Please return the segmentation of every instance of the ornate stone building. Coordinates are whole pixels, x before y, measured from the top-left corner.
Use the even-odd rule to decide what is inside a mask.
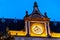
[[[37,2],[34,2],[33,10],[32,13],[30,15],[28,15],[28,11],[26,11],[26,15],[24,16],[24,19],[16,19],[16,18],[15,19],[8,19],[8,18],[0,18],[0,39],[2,39],[2,40],[46,40],[47,39],[50,40],[50,39],[47,38],[60,38],[60,22],[57,22],[57,21],[50,21],[50,18],[49,19],[46,12],[43,14],[40,11],[38,7]],[[53,40],[53,39],[52,40]],[[54,39],[55,40],[55,39]]]

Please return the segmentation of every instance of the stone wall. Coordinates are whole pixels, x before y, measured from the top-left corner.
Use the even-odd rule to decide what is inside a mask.
[[[59,38],[39,38],[27,37],[15,37],[15,40],[60,40]]]

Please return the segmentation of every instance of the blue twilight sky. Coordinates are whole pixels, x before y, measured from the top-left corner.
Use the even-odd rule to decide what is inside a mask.
[[[25,15],[25,11],[28,10],[29,14],[31,14],[33,9],[33,3],[36,1],[38,3],[39,9],[43,15],[45,11],[46,12],[47,12],[48,17],[52,20],[56,19],[54,20],[59,21],[60,21],[60,0],[0,0],[0,17],[1,19],[4,15],[4,18],[15,18],[16,17],[18,19],[23,19],[23,18]]]

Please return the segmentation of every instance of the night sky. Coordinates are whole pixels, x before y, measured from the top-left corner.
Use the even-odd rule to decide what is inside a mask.
[[[31,14],[33,9],[34,2],[36,1],[39,7],[40,12],[43,14],[45,13],[43,12],[47,12],[48,17],[52,20],[50,21],[54,21],[55,18],[56,21],[60,21],[60,0],[0,0],[0,17],[1,19],[4,15],[4,18],[15,18],[16,17],[18,19],[23,19],[23,18],[25,15],[26,9],[29,13],[30,14]]]

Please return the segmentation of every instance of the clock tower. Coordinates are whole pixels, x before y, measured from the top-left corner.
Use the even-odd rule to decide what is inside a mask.
[[[48,31],[49,27],[49,20],[50,20],[47,16],[46,12],[45,11],[44,15],[42,15],[38,8],[37,2],[34,2],[33,10],[31,14],[29,15],[28,16],[28,11],[26,11],[26,16],[24,18],[25,22],[25,26],[27,34],[27,35],[35,37],[47,37],[48,33],[49,35],[49,29]]]

